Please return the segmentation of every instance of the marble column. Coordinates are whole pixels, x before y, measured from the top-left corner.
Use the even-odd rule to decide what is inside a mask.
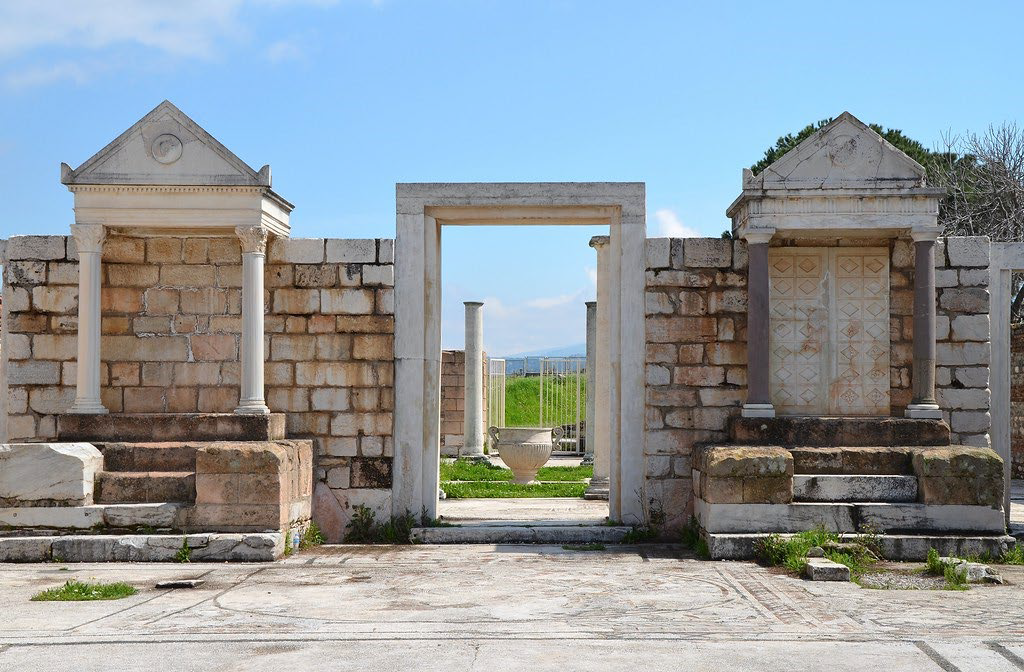
[[[610,488],[611,454],[611,405],[610,318],[607,311],[611,301],[610,295],[609,258],[610,241],[608,236],[594,236],[589,243],[597,252],[597,291],[594,382],[594,434],[593,438],[594,466],[593,476],[585,494],[586,499],[608,499]]]
[[[942,419],[942,414],[935,397],[936,327],[935,248],[938,231],[919,232],[911,233],[914,243],[915,256],[913,322],[912,400],[905,413],[906,417],[915,418]]]
[[[241,243],[242,255],[242,329],[240,349],[241,371],[240,403],[234,412],[238,414],[270,414],[264,396],[264,270],[268,230],[261,226],[238,226],[235,230]]]
[[[76,389],[75,401],[68,412],[76,414],[104,414],[109,412],[102,404],[100,394],[101,290],[101,267],[102,249],[106,234],[104,226],[99,224],[72,224],[71,229],[79,256],[79,284]]]
[[[757,231],[747,233],[744,237],[748,245],[748,269],[747,374],[748,388],[747,399],[742,409],[742,417],[775,417],[775,412],[771,402],[769,378],[770,371],[769,296],[769,274],[768,261],[769,243],[774,232]]]
[[[463,445],[460,451],[460,457],[467,457],[471,459],[483,459],[483,421],[483,327],[482,302],[465,302],[465,351],[464,374],[465,378],[464,419],[464,430]]]
[[[585,453],[582,461],[583,465],[594,465],[594,442],[595,428],[594,424],[596,357],[597,305],[596,301],[589,301],[585,303],[586,309],[586,399],[584,416],[585,420]]]

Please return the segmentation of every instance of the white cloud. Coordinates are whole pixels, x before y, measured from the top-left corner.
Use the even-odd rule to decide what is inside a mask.
[[[103,67],[95,64],[86,68],[82,63],[63,62],[42,66],[33,66],[23,70],[5,73],[3,77],[4,84],[11,89],[24,89],[52,84],[63,81],[67,81],[79,85],[83,84],[91,79],[95,68]]]
[[[580,343],[585,340],[585,323],[584,288],[574,293],[550,297],[540,297],[507,303],[498,297],[490,296],[482,298],[459,290],[446,294],[443,305],[442,334],[443,347],[461,349],[464,342],[464,300],[479,300],[483,302],[485,351],[494,356],[498,356]]]
[[[277,41],[273,43],[267,48],[266,55],[268,60],[273,63],[302,59],[303,52],[297,41],[287,39]]]
[[[211,60],[222,55],[230,43],[259,44],[249,33],[243,8],[254,6],[265,11],[286,11],[297,7],[328,8],[341,0],[80,0],[0,0],[0,63],[7,63],[0,77],[12,90],[69,81],[83,84],[103,70],[144,65],[147,61],[109,53],[115,49],[129,47],[143,48],[145,56],[156,58]],[[270,45],[263,53],[270,61],[277,62],[299,58],[302,52],[299,41],[283,39]],[[84,63],[90,53],[96,55],[91,64]],[[59,58],[54,58],[52,52],[63,52]]]
[[[661,237],[684,238],[702,237],[702,234],[697,230],[683,224],[676,213],[672,209],[658,209],[654,214],[659,226],[659,233]]]
[[[207,58],[213,55],[218,39],[238,31],[238,14],[243,0],[177,0],[173,2],[153,2],[138,0],[91,0],[87,2],[0,2],[0,57],[10,57],[44,47],[77,48],[96,50],[127,44],[136,44],[175,56]]]
[[[592,285],[596,288],[597,282],[597,272],[596,268],[586,267],[584,270]]]
[[[566,294],[549,297],[542,297],[533,299],[526,301],[524,305],[530,308],[548,309],[566,305],[581,297],[582,291],[578,291],[571,294]]]

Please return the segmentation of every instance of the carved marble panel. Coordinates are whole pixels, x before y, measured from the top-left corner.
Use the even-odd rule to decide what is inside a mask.
[[[796,415],[887,415],[889,411],[888,252],[883,248],[772,248],[769,259],[770,281],[770,380],[772,401],[777,413]]]

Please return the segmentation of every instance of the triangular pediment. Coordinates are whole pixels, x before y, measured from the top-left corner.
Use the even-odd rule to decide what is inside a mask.
[[[75,170],[62,163],[62,182],[66,184],[146,185],[261,186],[270,186],[269,165],[256,172],[169,101],[164,101],[118,137]]]
[[[756,176],[751,177],[744,188],[780,189],[905,188],[924,185],[925,170],[922,166],[851,114],[845,112],[836,119],[806,139]]]

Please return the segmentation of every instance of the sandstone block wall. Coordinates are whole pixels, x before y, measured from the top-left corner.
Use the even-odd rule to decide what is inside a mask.
[[[990,377],[989,366],[991,357],[989,307],[989,239],[985,237],[952,237],[940,240],[936,250],[937,315],[936,388],[937,400],[950,427],[952,443],[990,448]]]
[[[265,278],[266,400],[272,411],[286,413],[288,437],[313,439],[316,458],[315,478],[324,484],[343,511],[364,500],[382,511],[389,508],[392,447],[394,296],[393,239],[339,239],[275,239],[268,247]],[[139,238],[111,235],[104,244],[101,394],[110,412],[231,412],[238,402],[241,277],[240,243],[234,238]],[[4,291],[5,352],[8,379],[9,439],[47,440],[55,435],[55,415],[67,409],[74,399],[77,319],[78,263],[73,239],[66,236],[15,236],[8,241]]]
[[[746,309],[747,259],[745,242],[717,239],[648,239],[647,250],[645,325],[646,337],[646,434],[645,467],[647,506],[664,513],[666,527],[679,528],[692,515],[691,458],[693,446],[701,442],[726,440],[727,419],[738,414],[746,395]]]
[[[465,350],[443,350],[442,354],[441,367],[441,432],[440,443],[442,456],[457,457],[464,442],[465,388]],[[485,424],[487,419],[488,385],[488,374],[489,370],[486,353],[483,354],[483,405]]]
[[[648,239],[647,244],[646,307],[646,446],[645,453],[647,496],[660,499],[665,512],[678,523],[692,512],[690,497],[691,453],[695,443],[725,440],[728,417],[738,414],[746,395],[746,247],[744,242],[713,239]],[[988,447],[990,427],[988,281],[988,238],[950,238],[940,240],[936,250],[937,316],[937,398],[952,432],[953,443]],[[782,245],[888,245],[891,253],[890,285],[891,415],[902,416],[912,397],[913,287],[914,248],[909,240],[781,240]],[[1024,419],[1017,422],[1024,436]]]

